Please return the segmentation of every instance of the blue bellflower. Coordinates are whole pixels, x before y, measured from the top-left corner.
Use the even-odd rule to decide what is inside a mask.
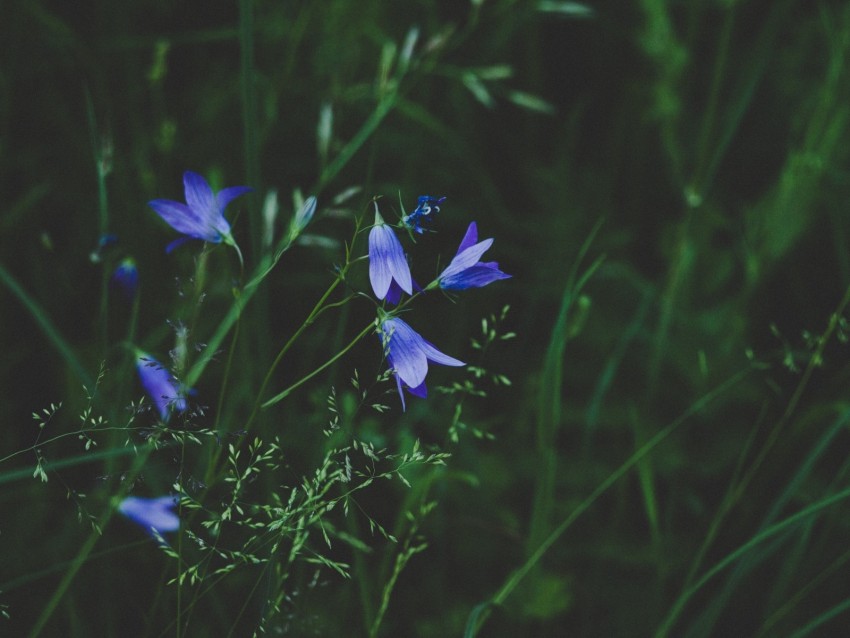
[[[173,497],[165,496],[154,498],[147,498],[128,496],[118,505],[118,511],[131,520],[141,526],[150,534],[152,529],[159,533],[175,531],[179,529],[180,521],[179,517],[172,511],[176,504]]]
[[[403,410],[406,409],[402,387],[406,387],[411,394],[423,398],[427,396],[425,380],[428,370],[428,361],[449,366],[463,366],[465,363],[441,352],[432,344],[426,340],[400,318],[388,317],[381,322],[379,332],[389,365],[395,376]]]
[[[412,282],[409,267],[402,246],[391,227],[385,224],[376,208],[375,217],[375,223],[370,232],[368,240],[369,264],[369,276],[374,293],[378,299],[384,299],[389,291],[391,282],[395,281],[401,289],[409,295],[412,293]]]
[[[139,278],[136,263],[130,256],[122,260],[114,270],[110,280],[111,285],[121,291],[127,300],[131,301],[134,297],[138,287],[138,282]]]
[[[425,232],[425,227],[430,225],[433,221],[433,216],[441,210],[439,206],[447,197],[436,198],[426,195],[418,197],[418,204],[416,209],[408,215],[403,217],[402,222],[417,233],[422,234]]]
[[[402,293],[404,292],[394,279],[391,283],[386,296],[386,302],[392,305],[397,305],[400,301]],[[411,279],[413,292],[423,292],[422,287],[413,279]]]
[[[137,360],[137,370],[142,384],[148,395],[155,405],[162,421],[167,422],[172,411],[181,412],[187,409],[186,399],[181,395],[178,383],[172,374],[157,361],[145,353],[137,350],[136,354]]]
[[[477,229],[476,222],[471,222],[455,256],[447,267],[438,277],[439,286],[445,290],[463,290],[475,287],[482,287],[494,281],[512,277],[498,269],[498,262],[480,262],[480,258],[493,243],[492,238],[477,242]]]
[[[249,187],[239,186],[225,188],[216,194],[202,175],[187,170],[184,174],[184,184],[186,204],[172,200],[160,199],[149,201],[148,205],[174,229],[186,236],[171,242],[165,252],[171,252],[174,248],[191,239],[198,239],[213,243],[224,243],[237,247],[232,237],[230,225],[223,215],[226,206],[234,199],[253,190]]]

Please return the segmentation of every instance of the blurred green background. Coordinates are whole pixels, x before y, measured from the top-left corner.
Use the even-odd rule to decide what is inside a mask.
[[[524,0],[295,1],[82,3],[10,0],[0,30],[0,459],[0,604],[9,606],[0,635],[28,635],[90,531],[87,518],[105,509],[129,457],[85,457],[82,441],[72,438],[41,450],[52,472],[46,485],[32,478],[36,455],[38,428],[30,413],[64,401],[45,434],[74,430],[102,361],[108,368],[94,403],[116,420],[141,392],[123,342],[128,336],[161,359],[174,344],[168,321],[194,317],[194,338],[205,342],[226,309],[234,275],[218,252],[210,261],[209,298],[200,310],[184,294],[199,245],[163,254],[175,234],[145,205],[152,198],[182,199],[182,171],[200,171],[218,188],[245,183],[257,191],[228,211],[248,265],[263,251],[263,197],[276,188],[286,225],[295,189],[319,199],[313,244],[293,247],[252,304],[234,364],[239,376],[223,406],[214,401],[224,365],[211,365],[197,388],[235,441],[274,352],[300,324],[328,284],[358,215],[377,194],[387,219],[412,208],[418,194],[447,195],[434,234],[416,246],[413,276],[429,282],[436,253],[450,259],[470,220],[496,242],[487,255],[514,278],[462,294],[456,304],[426,298],[410,315],[410,323],[443,351],[478,365],[469,338],[479,336],[481,319],[511,306],[501,327],[519,336],[493,345],[480,365],[513,381],[464,400],[460,442],[446,445],[453,399],[434,389],[458,378],[453,369],[432,369],[427,402],[410,397],[405,415],[390,393],[391,412],[352,421],[355,435],[401,451],[415,438],[453,453],[445,471],[409,475],[414,487],[381,486],[363,496],[363,510],[391,530],[426,488],[437,504],[418,530],[429,544],[399,575],[379,634],[390,636],[502,636],[719,636],[842,635],[850,602],[847,571],[849,370],[844,314],[850,280],[850,134],[850,6],[845,2],[697,0],[580,3]],[[170,560],[126,520],[114,519],[48,620],[43,636],[173,635],[175,585],[166,586]],[[370,554],[335,545],[342,559],[356,564],[351,579],[305,569],[293,575],[291,596],[268,630],[281,635],[368,635],[396,550],[361,521],[348,531],[368,540]],[[260,433],[279,436],[288,463],[268,484],[297,484],[324,454],[325,397],[333,384],[345,406],[353,367],[367,377],[380,369],[376,343],[364,343],[301,394],[264,413]],[[186,635],[250,635],[264,609],[248,566],[199,603]],[[355,304],[310,329],[274,380],[275,393],[321,363],[374,316],[370,304]],[[141,282],[138,316],[105,285],[112,268],[127,254],[137,260]],[[139,490],[150,496],[167,492],[175,477],[168,454],[142,472]],[[91,258],[106,231],[119,241]],[[122,444],[127,436],[102,436],[97,449]],[[354,185],[362,190],[341,205],[333,197]],[[418,35],[407,64],[404,41],[414,27]],[[363,267],[352,282],[369,290]]]

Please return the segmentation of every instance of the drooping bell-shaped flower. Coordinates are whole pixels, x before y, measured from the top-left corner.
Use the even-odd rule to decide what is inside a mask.
[[[173,228],[186,236],[174,241],[165,250],[169,252],[179,245],[190,239],[198,239],[213,243],[223,243],[236,247],[229,222],[224,218],[224,209],[234,199],[253,190],[249,187],[241,186],[228,187],[215,194],[204,177],[191,171],[185,171],[184,176],[185,203],[164,199],[151,200],[148,205]]]
[[[384,299],[387,295],[392,281],[396,282],[401,289],[409,295],[412,291],[412,282],[409,267],[402,247],[392,228],[384,222],[376,207],[375,216],[375,223],[370,231],[368,240],[369,258],[369,274],[372,287],[377,299]]]
[[[110,279],[110,283],[113,288],[120,290],[127,300],[132,300],[137,290],[139,277],[137,268],[134,258],[128,257],[122,260],[115,269]]]
[[[482,287],[494,281],[512,277],[499,269],[497,262],[483,262],[479,261],[484,252],[492,245],[494,240],[491,238],[477,242],[477,223],[471,222],[455,256],[446,268],[437,278],[440,288],[447,290],[463,290],[475,287]]]
[[[136,350],[137,369],[142,385],[155,406],[163,422],[167,422],[172,412],[186,411],[187,405],[185,397],[181,394],[178,382],[171,373],[155,359],[143,351]]]
[[[425,383],[429,361],[448,366],[463,366],[465,363],[441,352],[433,345],[416,332],[404,321],[396,317],[386,317],[380,322],[379,333],[389,365],[395,376],[403,409],[406,408],[402,388],[406,387],[411,394],[423,398],[427,396],[427,389]]]
[[[170,496],[164,496],[153,498],[147,498],[132,496],[128,496],[118,505],[118,511],[132,521],[144,528],[146,532],[151,533],[153,529],[159,534],[179,530],[180,520],[173,510],[176,505],[174,498]]]

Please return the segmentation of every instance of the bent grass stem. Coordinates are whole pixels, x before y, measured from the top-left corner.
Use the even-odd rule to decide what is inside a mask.
[[[503,604],[523,579],[571,525],[596,502],[595,501],[641,460],[690,418],[698,413],[716,398],[737,384],[753,370],[748,368],[732,376],[699,399],[685,412],[650,439],[606,479],[597,486],[543,541],[530,556],[526,562],[516,570],[512,574],[492,598],[477,606],[470,615],[464,637],[471,638],[477,635],[489,616],[493,607]]]
[[[301,379],[261,405],[262,408],[266,408],[276,404],[301,385],[331,365],[343,356],[363,338],[375,329],[375,322],[370,322],[354,339],[339,352],[323,364],[310,373],[301,378]]]

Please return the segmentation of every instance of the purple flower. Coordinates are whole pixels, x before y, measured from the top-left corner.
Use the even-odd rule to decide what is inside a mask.
[[[175,506],[175,502],[172,496],[165,496],[154,498],[147,498],[128,496],[118,505],[118,511],[131,520],[141,526],[149,533],[154,530],[159,534],[178,530],[180,523],[179,517],[172,511]]]
[[[402,218],[403,223],[419,234],[423,234],[426,230],[422,226],[429,226],[433,220],[433,215],[440,211],[439,205],[447,198],[445,197],[436,198],[426,195],[418,197],[418,204],[416,209],[408,215]]]
[[[136,350],[137,370],[143,387],[155,405],[163,422],[167,422],[172,411],[181,412],[187,409],[187,402],[180,392],[179,384],[172,374],[157,361],[144,352]]]
[[[392,228],[386,225],[376,208],[375,217],[375,223],[370,232],[368,240],[369,256],[369,274],[372,287],[377,299],[384,299],[387,295],[392,281],[396,282],[402,290],[408,294],[412,294],[412,283],[410,271],[401,245]]]
[[[402,293],[404,292],[394,279],[391,283],[385,299],[390,305],[397,305],[400,301]],[[423,292],[423,288],[413,279],[411,279],[413,291],[419,292]]]
[[[494,243],[492,238],[477,242],[477,223],[471,222],[459,247],[457,253],[445,270],[438,277],[439,286],[446,290],[463,290],[475,287],[482,287],[494,281],[512,277],[499,270],[497,262],[482,262],[478,260],[489,247]]]
[[[130,256],[121,261],[115,269],[111,277],[110,282],[112,286],[119,289],[128,300],[132,300],[135,295],[138,285],[138,272],[135,261]]]
[[[170,243],[165,252],[169,252],[179,245],[192,238],[214,243],[224,242],[235,247],[236,245],[230,233],[231,227],[223,215],[226,206],[235,198],[251,191],[250,187],[238,186],[226,188],[215,194],[203,176],[187,170],[184,174],[184,184],[186,204],[171,200],[159,199],[150,201],[148,205],[173,228],[186,236]]]
[[[465,363],[443,353],[411,328],[408,324],[398,318],[388,317],[381,322],[379,332],[389,365],[395,375],[403,409],[406,409],[402,387],[405,386],[411,394],[423,398],[427,396],[425,380],[428,370],[428,361],[449,366],[463,366]]]

